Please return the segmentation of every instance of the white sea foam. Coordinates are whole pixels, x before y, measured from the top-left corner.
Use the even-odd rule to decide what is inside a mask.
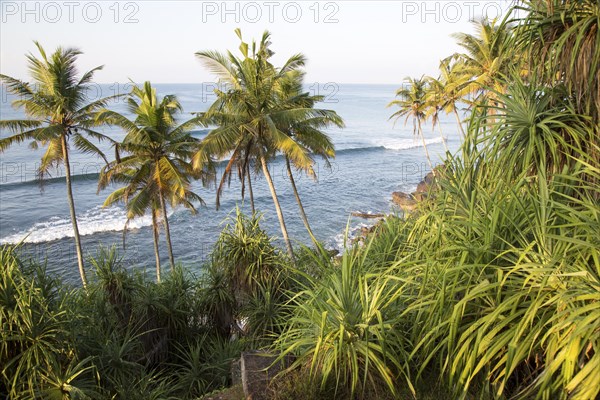
[[[423,147],[422,140],[417,138],[411,139],[394,139],[390,138],[388,139],[383,139],[375,142],[378,146],[382,146],[390,150],[405,150],[415,148]],[[435,137],[437,138],[426,139],[425,141],[426,145],[430,145],[442,143],[442,137]]]
[[[24,239],[24,243],[39,243],[51,241],[74,236],[72,224],[70,218],[54,216],[47,221],[34,224],[31,228],[0,239],[0,244],[15,244],[20,242]],[[81,236],[94,234],[99,232],[122,231],[127,220],[125,210],[122,208],[113,206],[105,208],[97,206],[89,210],[78,216],[78,225],[79,231]],[[130,229],[136,229],[151,225],[152,222],[150,214],[143,217],[132,220],[127,227]]]
[[[333,239],[329,247],[330,249],[334,249],[340,251],[340,252],[349,247],[353,244],[354,240],[362,234],[362,228],[371,228],[377,221],[369,223],[360,223],[348,228],[347,236],[345,231],[337,234]]]
[[[359,142],[359,141],[343,143],[336,146],[337,151],[352,151],[369,150],[383,148],[390,150],[399,151],[423,147],[422,140],[416,137],[414,138],[387,138],[377,139],[367,142]],[[437,137],[425,140],[426,145],[433,145],[442,143],[442,137]],[[443,139],[447,141],[447,138]]]

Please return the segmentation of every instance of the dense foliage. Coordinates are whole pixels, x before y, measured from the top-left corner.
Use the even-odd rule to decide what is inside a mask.
[[[0,249],[0,326],[0,395],[12,398],[100,398],[125,399],[194,398],[230,384],[229,365],[244,349],[258,348],[294,358],[291,366],[273,381],[271,398],[358,399],[415,398],[502,399],[597,399],[600,395],[600,147],[598,65],[600,8],[595,0],[533,0],[516,2],[528,14],[522,20],[478,21],[477,35],[456,35],[463,52],[442,60],[440,78],[410,79],[391,105],[401,108],[393,115],[414,118],[416,133],[423,134],[420,124],[430,118],[435,125],[440,112],[453,113],[465,140],[457,154],[447,153],[443,168],[435,168],[435,183],[413,213],[398,217],[390,216],[365,238],[334,257],[317,243],[314,249],[278,249],[260,226],[260,214],[245,216],[238,210],[229,219],[198,279],[176,266],[159,284],[142,274],[125,270],[114,250],[103,250],[90,262],[95,272],[86,288],[69,288],[45,273],[43,268],[22,262],[10,246]],[[300,92],[302,56],[295,56],[281,70],[270,64],[267,33],[258,46],[241,43],[242,58],[210,52],[198,53],[214,70],[231,79],[232,89],[218,94],[219,100],[204,117],[220,122],[206,144],[190,150],[192,143],[181,129],[185,150],[178,174],[168,172],[163,192],[174,206],[174,188],[187,200],[189,181],[215,155],[232,150],[242,178],[251,183],[249,164],[265,166],[278,151],[303,171],[311,169],[311,148],[318,156],[331,156],[328,138],[314,132],[308,117],[322,118],[315,126],[342,125],[336,114],[312,108],[317,99],[303,99]],[[130,152],[139,159],[158,143],[132,138]],[[149,198],[142,208],[166,215],[166,207]],[[264,94],[270,106],[258,111],[246,108]],[[158,103],[148,83],[148,102]],[[135,167],[126,176],[134,181]],[[122,168],[118,159],[110,167]]]

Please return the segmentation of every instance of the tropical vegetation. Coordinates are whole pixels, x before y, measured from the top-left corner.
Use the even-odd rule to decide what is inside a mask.
[[[428,163],[432,171],[435,169],[428,151],[422,127],[422,125],[426,118],[426,114],[428,110],[427,93],[427,83],[424,77],[418,78],[413,78],[407,77],[403,86],[395,92],[398,99],[391,101],[387,106],[400,108],[389,117],[396,120],[402,117],[406,117],[403,124],[407,125],[409,119],[412,119],[413,125],[413,134],[421,139],[422,143]],[[437,115],[437,109],[434,115]]]
[[[183,110],[176,97],[169,95],[159,99],[149,81],[141,87],[134,86],[127,100],[128,109],[136,118],[132,120],[116,112],[106,109],[99,111],[95,117],[96,121],[120,127],[127,133],[122,142],[118,144],[117,150],[128,154],[124,157],[117,153],[117,159],[109,163],[102,169],[99,180],[99,191],[114,183],[126,184],[109,195],[103,206],[108,206],[118,202],[124,202],[127,210],[127,223],[134,218],[144,216],[149,210],[151,214],[155,254],[157,280],[160,281],[159,231],[158,220],[162,217],[171,270],[175,269],[175,264],[170,233],[167,204],[174,208],[182,206],[196,212],[196,203],[203,204],[202,198],[191,190],[191,180],[203,178],[208,180],[210,172],[210,165],[203,171],[194,171],[190,159],[197,149],[198,141],[191,135],[190,130],[201,123],[198,117],[179,123],[176,118]]]
[[[290,259],[294,262],[294,254],[277,193],[268,165],[270,160],[279,153],[299,168],[309,172],[313,171],[314,160],[311,151],[318,155],[333,156],[333,146],[329,138],[319,129],[331,125],[343,126],[341,118],[333,111],[314,108],[314,104],[323,98],[311,96],[301,90],[304,74],[301,70],[305,63],[305,57],[301,54],[293,55],[279,68],[271,64],[270,33],[265,31],[259,43],[253,42],[249,44],[243,41],[239,28],[236,32],[241,42],[239,47],[242,57],[237,57],[230,52],[224,54],[214,51],[203,51],[195,54],[226,87],[215,91],[217,99],[202,116],[207,123],[217,125],[202,142],[200,150],[194,158],[194,165],[198,170],[204,167],[205,154],[214,154],[220,157],[228,154],[230,158],[218,188],[219,195],[234,165],[238,164],[242,183],[246,177],[251,188],[251,177],[250,173],[252,164],[261,169],[270,191],[279,221],[283,239]],[[303,218],[312,236],[307,220],[302,209]]]
[[[598,77],[600,8],[596,0],[520,0],[515,6],[523,16],[479,22],[476,35],[456,35],[464,52],[441,60],[439,78],[411,79],[399,92],[393,117],[413,118],[415,132],[425,141],[421,124],[442,112],[453,114],[465,139],[457,153],[446,152],[442,168],[436,168],[434,184],[412,214],[389,216],[364,238],[333,256],[316,239],[313,247],[277,248],[277,240],[262,229],[259,211],[246,216],[238,207],[232,212],[197,278],[177,264],[159,283],[139,271],[127,270],[114,249],[103,249],[89,262],[94,270],[86,290],[69,286],[44,271],[44,266],[18,258],[14,246],[0,248],[0,324],[0,394],[9,398],[170,398],[195,399],[231,385],[230,363],[246,349],[259,349],[292,362],[271,381],[267,395],[273,399],[597,399],[600,395],[600,122],[600,87]],[[134,218],[147,212],[167,215],[156,194],[174,207],[189,199],[189,180],[210,176],[212,159],[230,156],[218,192],[236,169],[243,182],[263,170],[286,238],[285,225],[267,165],[277,156],[283,157],[291,175],[291,166],[310,174],[314,157],[332,157],[334,147],[320,128],[342,125],[338,115],[314,107],[320,99],[301,92],[303,56],[293,56],[280,68],[271,65],[268,33],[257,43],[245,44],[239,31],[241,56],[204,51],[197,54],[229,86],[217,92],[217,101],[191,121],[208,125],[212,131],[200,142],[190,139],[187,123],[174,125],[175,98],[158,100],[150,84],[134,89],[129,101],[135,121],[100,109],[87,124],[111,123],[127,128],[127,137],[116,149],[128,154],[108,164],[104,172],[117,171],[115,182],[126,185],[114,198],[124,202]],[[172,170],[158,166],[150,150],[157,148],[176,168]],[[26,122],[2,122],[18,132]],[[131,203],[141,192],[145,200],[139,208]],[[163,118],[157,126],[149,122],[158,112]],[[146,165],[153,166],[155,174],[142,173]],[[27,131],[27,139],[45,139]]]
[[[94,75],[102,66],[92,69],[78,78],[76,62],[81,52],[73,48],[59,48],[49,56],[40,44],[35,42],[40,54],[40,59],[30,53],[27,57],[33,82],[26,82],[1,74],[0,79],[10,92],[18,96],[12,105],[24,110],[28,119],[0,121],[0,128],[11,131],[16,134],[0,140],[0,153],[11,146],[29,140],[32,148],[37,149],[40,145],[46,148],[38,168],[38,176],[41,182],[50,173],[53,167],[63,164],[67,191],[67,197],[72,225],[80,277],[83,285],[87,284],[80,236],[78,228],[71,178],[69,141],[80,152],[97,155],[107,161],[104,155],[93,141],[107,140],[114,142],[111,138],[93,129],[97,126],[95,118],[96,113],[110,102],[110,97],[88,102],[88,90]]]

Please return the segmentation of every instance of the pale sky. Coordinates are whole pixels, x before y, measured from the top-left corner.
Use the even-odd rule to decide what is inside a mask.
[[[279,65],[292,54],[302,52],[308,59],[306,82],[369,83],[399,83],[407,76],[436,75],[439,60],[459,50],[450,35],[455,32],[472,32],[470,20],[485,14],[494,19],[508,7],[507,0],[487,1],[248,1],[168,1],[162,0],[140,1],[0,1],[0,73],[28,81],[25,53],[37,53],[33,41],[37,39],[49,53],[58,46],[77,47],[85,53],[80,57],[79,70],[83,71],[104,64],[104,70],[96,73],[96,83],[106,83],[150,80],[154,83],[193,83],[210,82],[215,80],[193,55],[200,50],[238,51],[239,41],[233,31],[239,26],[247,43],[254,37],[258,40],[266,28],[272,33],[272,49],[276,52],[275,64]]]

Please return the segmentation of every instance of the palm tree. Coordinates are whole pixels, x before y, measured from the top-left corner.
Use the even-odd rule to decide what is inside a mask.
[[[446,114],[453,113],[455,119],[464,139],[466,134],[460,117],[458,113],[458,109],[457,104],[461,102],[465,102],[469,91],[469,77],[463,73],[464,67],[460,62],[454,62],[452,63],[448,60],[442,60],[440,63],[440,76],[437,80],[443,88],[441,107]]]
[[[310,153],[321,157],[329,167],[329,158],[336,157],[333,143],[328,135],[324,133],[321,129],[331,126],[342,128],[344,124],[342,119],[335,111],[327,110],[322,110],[323,114],[304,120],[284,121],[280,128],[284,132],[305,148]],[[303,73],[299,72],[291,76],[286,84],[282,85],[282,89],[287,95],[291,107],[313,108],[316,103],[323,100],[323,96],[313,96],[303,90]],[[311,239],[317,247],[319,244],[311,228],[299,195],[293,174],[289,157],[285,154],[286,169],[303,222]],[[315,163],[304,165],[295,165],[297,169],[316,179],[317,177],[313,167]]]
[[[238,177],[241,184],[241,193],[242,199],[245,199],[246,187],[247,182],[248,191],[252,213],[256,213],[252,184],[252,172],[256,173],[260,173],[260,168],[256,169],[257,165],[256,161],[258,158],[256,154],[253,154],[253,147],[254,141],[250,140],[246,143],[241,143],[236,148],[233,153],[217,149],[213,149],[211,154],[220,159],[229,157],[229,161],[226,165],[218,185],[216,193],[216,205],[217,211],[220,207],[220,200],[226,183],[230,184],[233,172],[237,169]],[[205,114],[202,118],[207,118]]]
[[[476,96],[474,100],[481,104],[494,104],[495,93],[504,93],[506,86],[506,75],[513,69],[519,70],[522,59],[519,52],[515,52],[513,29],[511,25],[503,22],[499,24],[496,20],[483,19],[473,21],[476,31],[475,35],[464,33],[457,33],[453,35],[459,46],[463,48],[463,53],[456,53],[443,61],[448,63],[452,60],[457,62],[454,72],[459,73],[468,79],[468,83],[461,85],[467,88],[467,92]]]
[[[224,90],[216,90],[217,99],[203,115],[205,122],[219,126],[207,135],[200,150],[194,159],[194,168],[202,168],[202,160],[209,154],[221,155],[230,153],[230,161],[226,171],[236,163],[251,160],[260,167],[269,187],[289,257],[293,263],[294,257],[293,251],[276,191],[267,163],[278,151],[288,157],[295,165],[305,167],[312,164],[313,160],[307,149],[280,128],[285,122],[289,123],[306,120],[326,114],[323,110],[295,105],[282,89],[291,76],[297,75],[298,71],[305,63],[305,57],[300,54],[292,56],[279,69],[269,61],[272,54],[270,47],[270,33],[265,31],[259,44],[253,41],[251,45],[243,41],[239,28],[236,32],[241,41],[240,50],[243,57],[236,57],[230,51],[224,54],[214,51],[205,51],[196,53],[197,57],[227,86]]]
[[[397,106],[399,110],[392,114],[389,119],[398,119],[405,116],[405,125],[411,117],[413,121],[413,135],[420,135],[425,152],[427,160],[433,173],[435,173],[434,168],[429,155],[422,129],[422,122],[425,120],[427,107],[426,96],[426,81],[423,77],[418,79],[407,77],[402,87],[396,91],[396,95],[399,99],[391,101],[387,107]]]
[[[446,89],[444,84],[441,80],[430,77],[426,77],[427,86],[425,95],[426,103],[426,108],[425,117],[431,119],[432,123],[432,132],[435,131],[436,124],[438,126],[441,139],[446,152],[449,152],[442,130],[439,115],[444,109],[446,103],[445,92]]]
[[[209,174],[198,170],[194,171],[189,160],[198,149],[198,141],[190,135],[189,129],[200,124],[199,116],[179,124],[176,119],[176,114],[183,111],[175,96],[168,95],[159,100],[156,95],[156,89],[151,86],[150,82],[146,82],[142,87],[134,86],[128,100],[128,109],[135,117],[134,121],[111,110],[103,110],[97,115],[98,120],[123,128],[127,134],[119,148],[130,154],[110,163],[102,170],[99,182],[99,190],[106,188],[111,182],[126,184],[109,195],[104,203],[104,207],[119,202],[125,203],[127,212],[128,224],[131,219],[145,215],[150,210],[152,218],[157,280],[160,280],[160,260],[158,246],[158,217],[162,216],[171,270],[175,267],[167,210],[167,203],[173,208],[182,205],[195,213],[194,201],[203,204],[203,200],[191,190],[191,178],[200,178],[209,179]]]
[[[83,286],[86,287],[87,283],[71,181],[71,169],[69,157],[69,141],[80,152],[99,155],[106,161],[102,152],[89,139],[101,140],[110,138],[93,130],[97,123],[94,118],[96,111],[102,108],[115,96],[104,98],[91,102],[86,102],[86,92],[95,72],[103,68],[98,66],[77,78],[76,61],[82,51],[72,48],[58,48],[49,57],[39,43],[34,42],[42,58],[38,58],[31,54],[27,56],[29,67],[33,82],[29,83],[4,75],[0,75],[0,80],[5,83],[9,91],[20,98],[13,102],[13,106],[24,109],[27,119],[0,121],[0,128],[5,128],[16,134],[0,140],[0,153],[15,144],[26,141],[32,141],[32,147],[45,146],[46,150],[42,157],[38,172],[39,180],[43,180],[51,168],[64,164],[67,196],[74,236],[79,271]]]

